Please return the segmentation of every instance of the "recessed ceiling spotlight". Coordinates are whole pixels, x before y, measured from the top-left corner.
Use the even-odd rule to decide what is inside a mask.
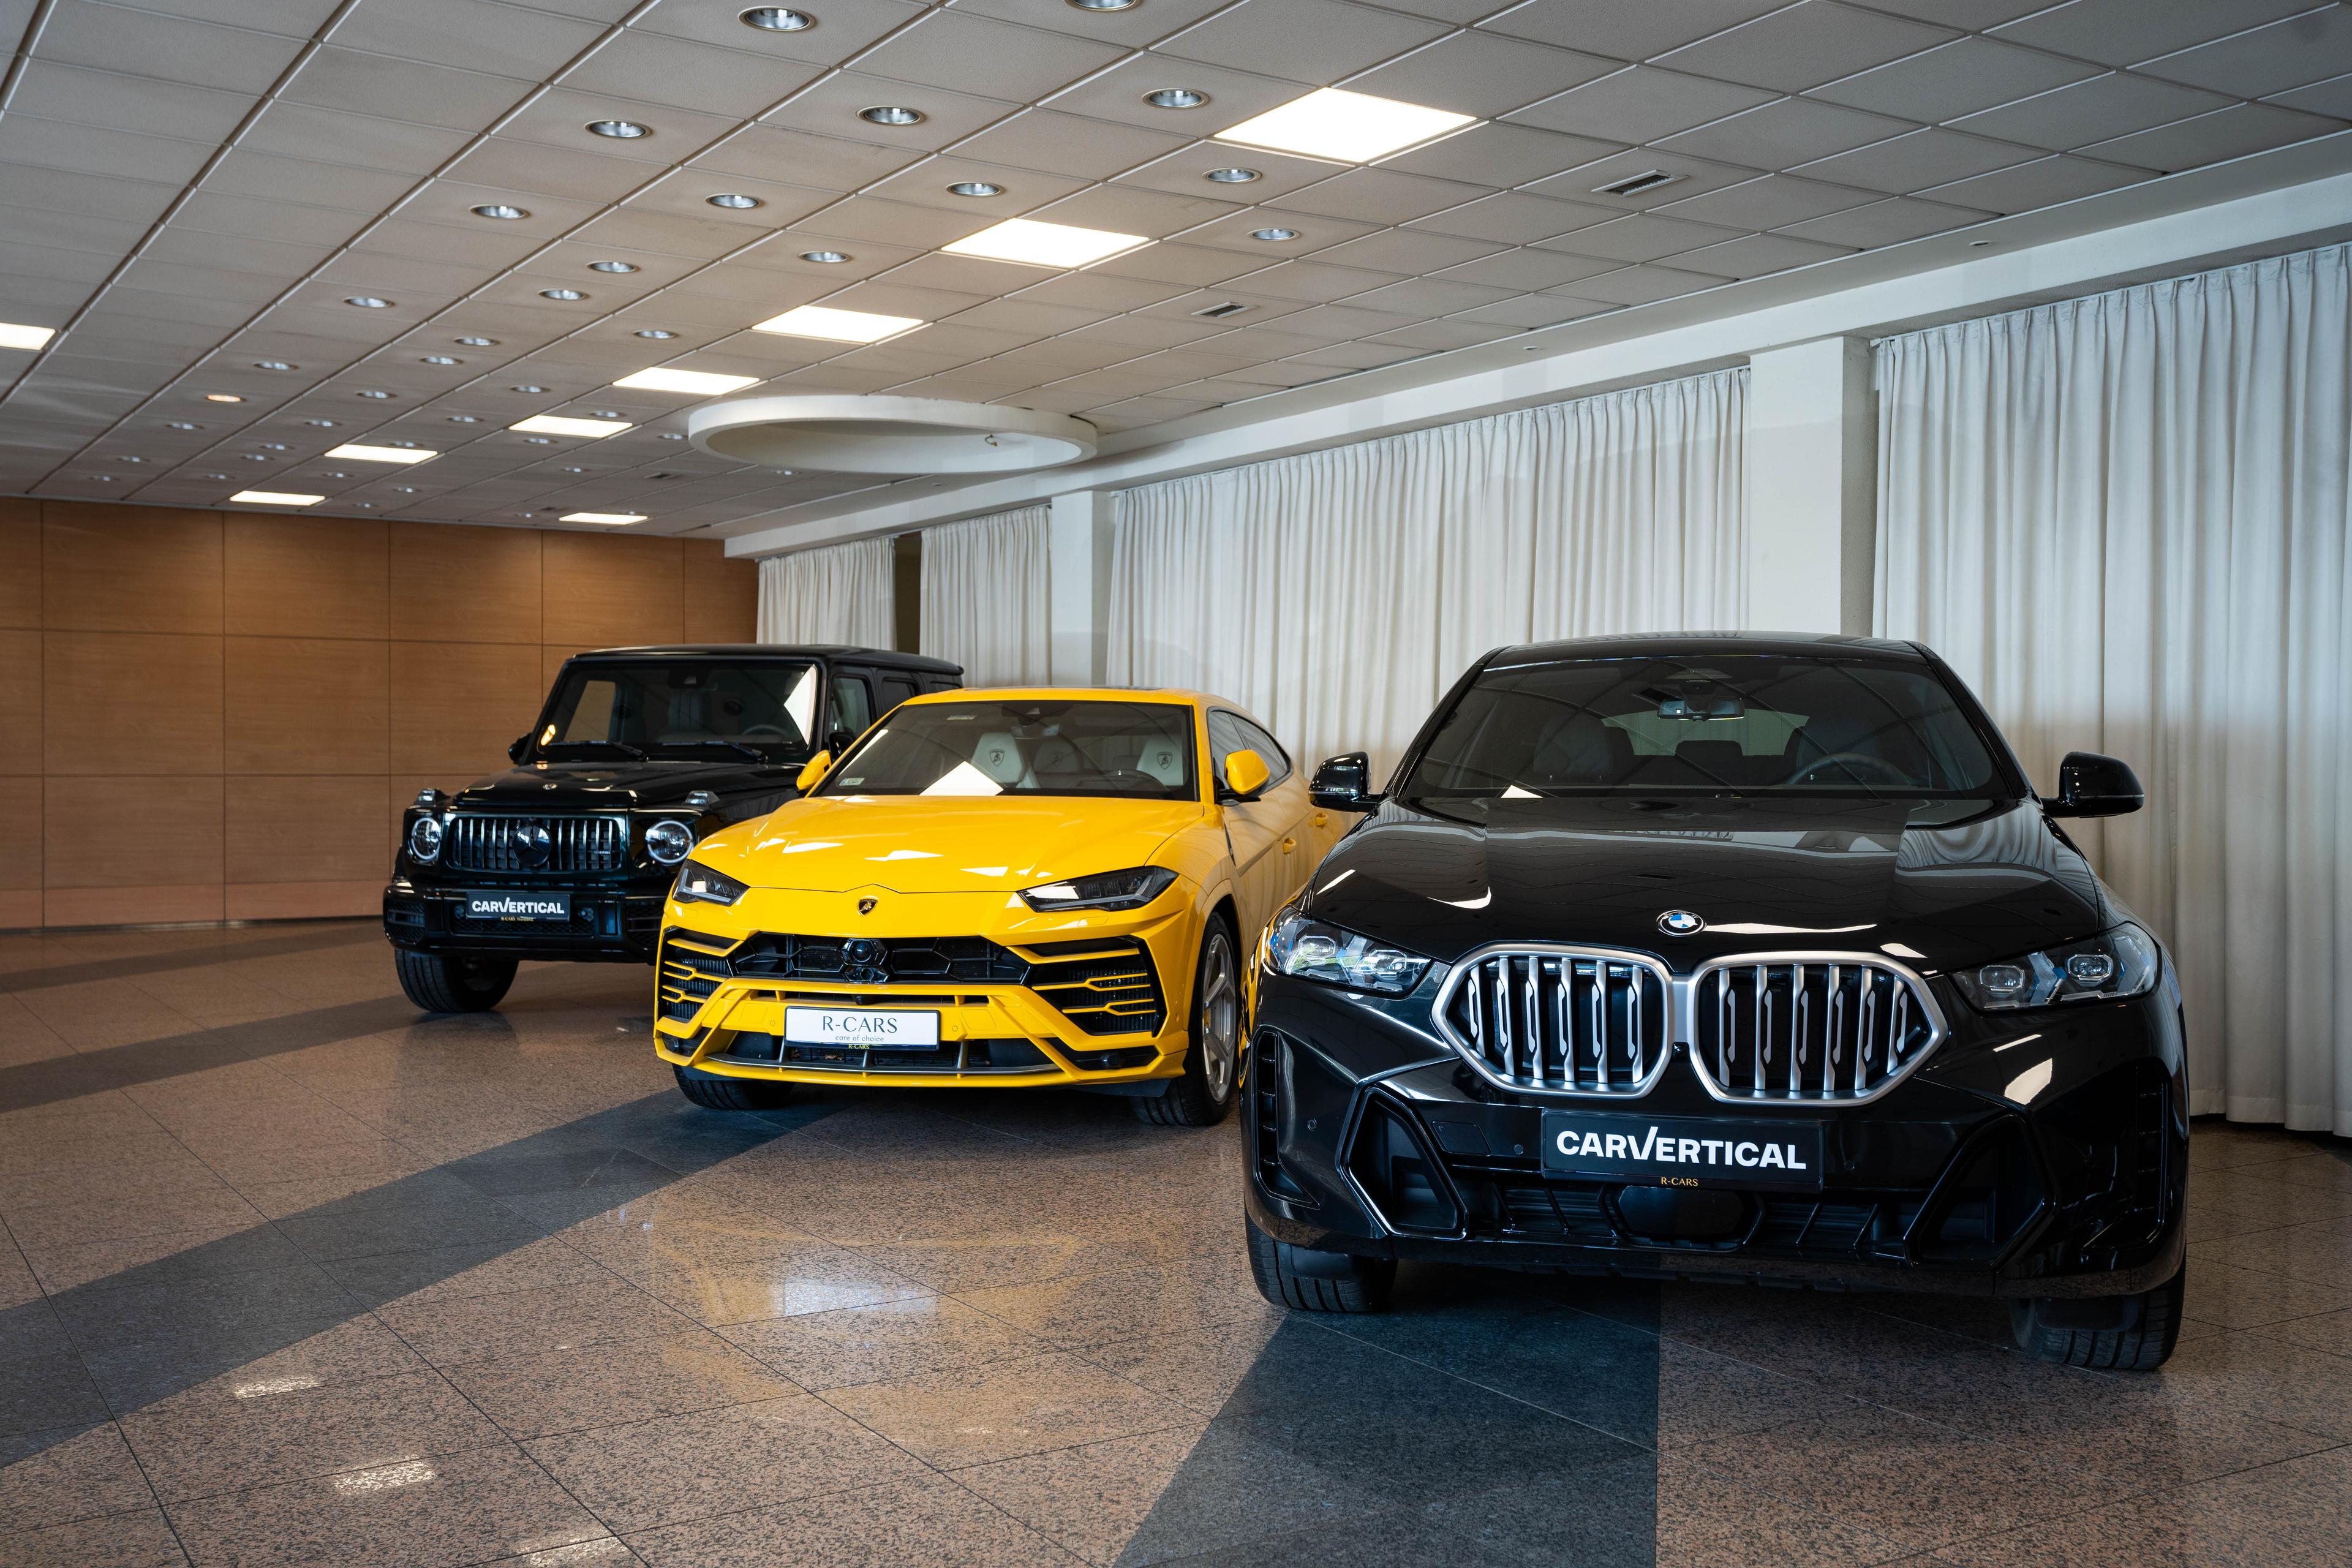
[[[352,306],[367,309],[381,309],[389,308],[393,302],[378,297],[369,296],[346,297],[344,302]]]
[[[1211,100],[1208,94],[1190,89],[1172,88],[1155,90],[1144,95],[1144,101],[1151,106],[1170,110],[1189,110],[1205,105]]]
[[[255,368],[269,371],[290,371],[298,368],[289,363],[278,360],[266,360],[255,363]]]
[[[946,188],[948,193],[961,197],[974,198],[992,197],[1003,194],[1003,187],[995,184],[984,181],[962,181],[950,184]]]
[[[1250,237],[1257,241],[1272,243],[1285,242],[1298,238],[1300,231],[1286,227],[1276,226],[1251,230]]]
[[[814,250],[802,253],[800,258],[812,263],[828,265],[845,263],[852,258],[848,254],[832,250]]]
[[[1098,13],[1107,13],[1121,11],[1131,8],[1138,4],[1139,0],[1066,0],[1072,7],[1084,11]]]
[[[331,419],[319,418],[309,418],[304,421],[305,425],[314,427],[324,428],[331,428],[336,427],[339,422]]]
[[[531,395],[543,394],[551,390],[545,386],[533,384],[523,384],[511,386],[510,391],[520,394]]]
[[[244,401],[241,395],[217,393],[205,395],[205,400],[210,402],[226,404],[236,404]]]
[[[732,210],[747,210],[758,207],[763,204],[757,198],[738,193],[720,193],[706,197],[706,203],[714,206]]]
[[[1360,163],[1369,162],[1473,123],[1475,117],[1327,87],[1215,133],[1215,139],[1317,157]]]
[[[496,220],[518,220],[530,216],[529,210],[507,204],[493,203],[474,205],[469,209],[477,216]]]
[[[1010,219],[941,247],[944,252],[1053,268],[1077,268],[1152,243],[1148,237],[1024,219]]]
[[[897,127],[912,125],[922,121],[926,117],[921,111],[908,107],[893,105],[867,107],[860,111],[860,118],[871,123]]]
[[[356,395],[373,400],[388,400],[395,396],[391,392],[379,390],[361,390]]]
[[[588,298],[583,291],[568,289],[559,288],[539,290],[541,297],[559,301],[579,301]]]
[[[637,272],[640,268],[637,264],[618,260],[596,260],[589,264],[590,269],[609,274],[628,274]]]
[[[404,448],[415,448],[420,445],[413,440],[399,439],[391,439],[383,444],[392,447]]]
[[[472,424],[480,422],[478,416],[468,415],[459,414],[446,416],[448,422],[463,424]]]
[[[146,460],[143,457],[128,455],[119,455],[113,459],[129,463],[142,463]]]
[[[272,460],[267,456],[260,453],[247,453],[238,455],[242,460],[247,460],[259,462],[267,462]]]
[[[629,422],[603,418],[588,419],[553,416],[535,416],[511,425],[509,428],[517,432],[538,433],[551,436],[578,436],[600,439],[635,427]]]
[[[655,366],[618,379],[613,384],[618,388],[686,393],[700,396],[716,395],[755,384],[760,378]]]
[[[829,341],[865,343],[877,342],[927,324],[922,320],[804,304],[753,325],[752,331]]]
[[[577,466],[563,466],[561,470],[568,473],[580,474],[586,472],[584,468]]]
[[[104,474],[82,476],[87,479],[100,483],[114,483],[114,476]]]
[[[231,503],[239,503],[297,507],[306,507],[317,504],[326,499],[321,495],[315,495],[253,490],[241,490],[229,497]]]
[[[553,444],[551,437],[538,436],[527,436],[523,438],[528,444],[541,445],[550,445]]]
[[[55,332],[55,329],[0,322],[0,348],[28,350],[37,350],[45,346]]]
[[[570,522],[616,525],[630,524],[646,521],[645,514],[625,514],[580,511],[562,515],[558,521]]]
[[[330,458],[406,465],[428,460],[439,455],[436,451],[413,447],[407,445],[373,445],[352,443],[333,447],[322,455]]]
[[[794,32],[807,29],[815,26],[815,18],[803,12],[781,6],[761,6],[741,11],[739,18],[744,25],[760,30],[782,32]]]
[[[261,448],[268,451],[283,452],[289,450],[289,447],[286,444],[264,442],[257,444]]]
[[[463,362],[452,356],[441,355],[422,356],[419,363],[439,366],[453,366],[461,364]]]
[[[1240,167],[1227,167],[1210,170],[1203,176],[1210,181],[1222,184],[1238,184],[1254,182],[1263,177],[1260,171]]]
[[[373,510],[376,503],[362,501],[353,503],[357,508],[366,510]]]
[[[592,133],[604,138],[629,140],[645,138],[652,133],[650,128],[639,122],[615,119],[590,121],[585,128]]]
[[[203,427],[193,423],[183,421],[173,420],[166,422],[168,427],[175,430],[187,431],[194,431]]]
[[[634,335],[639,338],[658,341],[663,341],[675,338],[677,334],[673,331],[662,329],[642,329],[635,331]]]
[[[497,346],[498,340],[478,335],[460,336],[453,341],[461,346],[478,347]]]
[[[686,439],[682,434],[675,432],[662,432],[657,438],[673,441]]]
[[[399,486],[394,487],[398,493],[413,494],[417,493],[415,487]]]
[[[621,416],[618,411],[605,410],[590,410],[589,414],[592,418],[609,420],[618,420]]]

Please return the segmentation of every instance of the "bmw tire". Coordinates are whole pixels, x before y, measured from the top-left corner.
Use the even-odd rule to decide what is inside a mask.
[[[2093,1299],[2098,1307],[2108,1309],[2121,1321],[2105,1325],[2068,1321],[2069,1317],[2083,1318],[2082,1309],[2094,1303],[2046,1299],[2012,1300],[2011,1306],[2012,1331],[2020,1348],[2035,1359],[2057,1364],[2100,1370],[2153,1371],[2168,1360],[2178,1343],[2185,1290],[2186,1265],[2168,1280],[2146,1292],[2119,1299]]]
[[[1272,1304],[1302,1310],[1358,1314],[1380,1311],[1387,1304],[1396,1272],[1395,1262],[1301,1247],[1278,1241],[1252,1222],[1245,1219],[1248,1252],[1254,1279],[1262,1296]]]

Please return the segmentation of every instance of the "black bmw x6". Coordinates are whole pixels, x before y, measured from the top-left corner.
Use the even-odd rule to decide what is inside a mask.
[[[1496,650],[1458,681],[1408,751],[1385,797],[1371,794],[1361,753],[1326,762],[1314,781],[1317,805],[1367,812],[1261,942],[1247,1113],[1249,1245],[1261,1289],[1291,1307],[1359,1311],[1380,1306],[1400,1259],[2005,1297],[2020,1344],[2045,1360],[2153,1368],[2179,1333],[2188,1128],[2179,994],[2165,951],[2097,879],[2061,820],[2137,810],[2140,786],[2124,763],[2079,752],[2064,759],[2055,798],[2039,798],[1974,696],[1921,646],[1835,637],[1685,635],[1566,642]]]

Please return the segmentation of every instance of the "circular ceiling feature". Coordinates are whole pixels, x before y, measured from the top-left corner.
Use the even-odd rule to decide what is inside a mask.
[[[922,121],[926,117],[921,111],[907,106],[885,105],[866,108],[860,111],[860,118],[875,124],[898,127],[912,125]]]
[[[1017,472],[1083,460],[1095,453],[1098,434],[1092,425],[1070,416],[1009,406],[890,395],[815,395],[754,397],[707,405],[689,413],[688,434],[695,447],[715,455],[774,468],[886,475]]]
[[[1003,194],[1003,186],[985,181],[962,181],[950,184],[946,188],[948,194],[968,198],[982,198],[992,197]]]
[[[530,216],[528,210],[511,205],[493,203],[475,205],[469,209],[477,216],[496,220],[518,220],[527,218]]]
[[[473,347],[485,347],[497,346],[497,340],[477,335],[460,336],[453,341],[459,345]]]
[[[226,404],[236,404],[245,401],[241,395],[219,393],[205,394],[205,401]]]
[[[675,338],[677,334],[670,330],[654,328],[636,330],[634,335],[641,339],[662,341]]]
[[[1254,182],[1263,177],[1260,171],[1241,167],[1227,167],[1210,170],[1203,176],[1210,181],[1222,184],[1238,184]]]
[[[1266,227],[1252,231],[1250,237],[1255,240],[1270,243],[1286,242],[1298,238],[1300,231],[1285,227]]]
[[[1154,107],[1171,110],[1188,110],[1202,106],[1210,101],[1209,94],[1192,89],[1175,88],[1156,90],[1144,95],[1144,101]]]
[[[290,363],[278,360],[266,360],[255,363],[255,368],[269,371],[290,371],[298,368]]]
[[[590,269],[608,274],[631,274],[640,270],[639,265],[625,261],[605,259],[589,263]]]
[[[601,137],[628,140],[644,138],[652,134],[651,129],[642,123],[623,120],[601,120],[588,122],[585,128],[592,133]]]
[[[464,363],[452,356],[436,354],[422,357],[419,363],[439,366],[455,366]]]
[[[391,307],[392,301],[378,297],[369,296],[346,297],[344,302],[349,305],[360,308],[372,309],[383,309]]]
[[[740,12],[739,19],[746,26],[760,30],[781,32],[794,32],[807,29],[815,26],[815,18],[803,12],[779,6],[760,6]]]
[[[558,301],[577,301],[585,300],[587,296],[582,291],[566,288],[559,288],[540,290],[541,297]]]
[[[362,390],[356,394],[361,397],[374,400],[387,400],[392,398],[395,395],[388,391],[375,390]]]
[[[1117,12],[1133,8],[1139,0],[1066,0],[1072,7],[1084,11],[1100,13]]]
[[[844,263],[852,258],[848,254],[832,250],[815,250],[801,254],[801,259],[815,264],[829,265]]]
[[[707,205],[731,210],[748,210],[762,205],[758,198],[738,193],[721,193],[713,195],[706,198]]]
[[[203,427],[189,422],[173,420],[166,422],[167,427],[176,430],[186,431],[194,431]]]

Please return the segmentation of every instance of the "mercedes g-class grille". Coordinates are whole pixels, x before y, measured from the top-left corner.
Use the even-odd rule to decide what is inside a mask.
[[[1648,1090],[1664,1064],[1669,1036],[1668,986],[1663,965],[1616,952],[1532,945],[1522,949],[1475,953],[1449,974],[1436,1008],[1440,1029],[1476,1071],[1502,1087],[1593,1096],[1634,1096]]]
[[[626,866],[629,835],[625,819],[613,816],[557,816],[459,813],[450,818],[442,854],[443,866],[459,871],[580,873],[617,870]]]
[[[1923,988],[1895,966],[1870,960],[1824,955],[1818,958],[1761,957],[1756,961],[1722,960],[1702,967],[1690,984],[1694,1062],[1717,1098],[1816,1101],[1852,1101],[1874,1097],[1924,1056],[1941,1036],[1939,1020]]]

